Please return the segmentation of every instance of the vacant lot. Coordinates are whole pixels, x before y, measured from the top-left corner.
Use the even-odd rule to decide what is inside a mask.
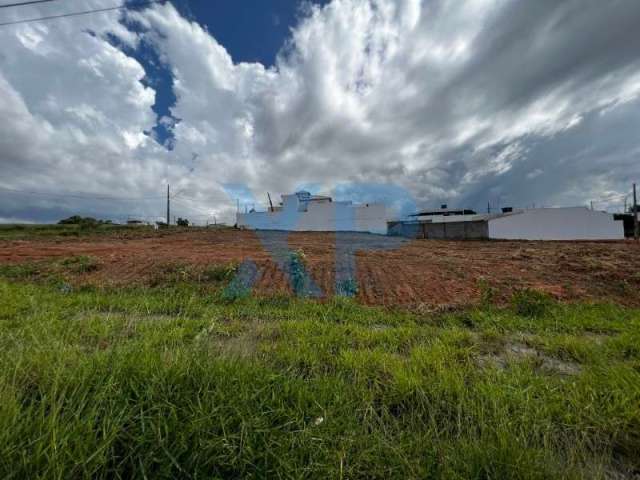
[[[403,240],[362,234],[292,233],[263,232],[259,234],[231,229],[160,232],[144,229],[93,234],[37,236],[24,233],[19,237],[0,234],[0,264],[11,265],[39,262],[42,269],[48,261],[73,256],[94,258],[95,266],[70,277],[69,281],[113,286],[137,284],[152,285],[167,271],[197,272],[213,266],[252,261],[258,268],[253,291],[262,296],[290,291],[289,280],[282,267],[284,249],[301,250],[304,254],[307,271],[324,296],[334,293],[336,264],[341,268],[349,267],[348,252],[355,258],[354,268],[346,268],[357,284],[357,298],[362,303],[374,305],[407,305],[411,306],[460,305],[475,303],[488,294],[497,301],[506,300],[514,289],[527,287],[545,291],[562,300],[610,300],[629,305],[640,305],[640,246],[631,241],[612,242],[528,242]]]
[[[407,478],[638,479],[640,474],[640,322],[634,243],[405,242],[368,235],[283,234],[256,234],[231,230],[158,232],[152,230],[107,228],[86,231],[46,227],[0,230],[0,342],[0,478]],[[291,296],[306,270],[326,294],[322,301]],[[356,299],[331,296],[336,265],[351,280]],[[256,280],[255,288],[241,288],[244,269]],[[392,303],[393,309],[361,303]],[[346,254],[355,251],[355,271]]]

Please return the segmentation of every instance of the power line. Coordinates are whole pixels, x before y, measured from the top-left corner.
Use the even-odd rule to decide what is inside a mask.
[[[164,198],[163,196],[135,197],[121,197],[97,195],[86,194],[81,192],[65,193],[44,192],[40,192],[16,189],[0,186],[0,190],[21,194],[50,197],[70,198],[89,199],[118,200],[128,201],[141,200],[146,200]]]
[[[195,207],[189,206],[183,203],[175,201],[175,199],[174,198],[174,203],[178,204],[180,206],[185,209],[191,210],[193,212],[197,212],[203,215],[210,216],[214,216],[210,213]]]
[[[26,23],[56,19],[90,14],[132,8],[139,8],[159,3],[163,3],[167,0],[151,0],[149,1],[141,2],[137,4],[123,4],[119,6],[110,7],[99,9],[95,9],[56,15],[46,16],[27,19],[6,22],[0,23],[0,26],[6,26]]]
[[[0,8],[5,8],[21,6],[28,5],[44,3],[52,2],[53,1],[58,1],[56,0],[29,0],[27,1],[9,4],[4,4],[0,5]]]

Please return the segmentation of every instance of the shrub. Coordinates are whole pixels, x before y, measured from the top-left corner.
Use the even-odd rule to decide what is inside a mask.
[[[94,257],[82,255],[78,256],[72,257],[65,259],[60,263],[69,270],[74,273],[87,273],[92,272],[98,270],[99,266],[99,261]]]
[[[220,265],[211,265],[205,268],[202,273],[201,277],[203,281],[210,282],[219,282],[230,281],[236,273],[238,269],[237,264],[231,262],[231,263]]]
[[[306,296],[308,291],[308,278],[306,270],[306,259],[303,250],[297,250],[290,253],[288,260],[287,269],[290,277],[292,289],[297,296]]]
[[[478,287],[480,291],[480,298],[481,304],[486,306],[494,303],[496,297],[496,293],[495,288],[491,287],[487,280],[481,277],[478,281]]]
[[[515,312],[521,316],[533,318],[537,318],[542,316],[553,306],[554,302],[553,298],[549,294],[534,289],[524,288],[515,291],[512,296],[511,302]]]
[[[81,228],[91,228],[96,227],[103,224],[109,224],[113,223],[109,220],[99,220],[92,217],[82,217],[78,215],[74,215],[58,222],[59,225],[77,225]]]
[[[226,288],[222,291],[221,296],[222,300],[230,302],[247,297],[251,294],[252,288],[258,274],[257,266],[252,261],[245,261],[237,267],[237,273],[233,279]]]
[[[37,276],[40,272],[38,265],[31,263],[24,263],[26,264],[4,265],[0,265],[0,277],[3,277],[11,279],[26,279]]]

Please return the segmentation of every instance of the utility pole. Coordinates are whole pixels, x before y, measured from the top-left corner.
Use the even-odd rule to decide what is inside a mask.
[[[633,183],[633,206],[634,228],[634,238],[637,242],[639,238],[639,232],[638,217],[637,208],[636,187],[636,183]]]
[[[167,211],[166,216],[167,228],[170,224],[170,187],[168,183],[167,188],[167,201],[166,209]]]

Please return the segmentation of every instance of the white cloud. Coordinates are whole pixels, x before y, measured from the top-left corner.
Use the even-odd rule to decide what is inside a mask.
[[[588,196],[625,191],[629,173],[639,174],[635,162],[629,171],[629,150],[638,147],[637,136],[611,130],[621,115],[637,118],[640,70],[637,36],[630,33],[640,17],[640,4],[628,0],[611,5],[573,0],[530,2],[499,0],[435,1],[403,0],[335,0],[325,7],[310,7],[272,68],[254,63],[235,63],[224,46],[198,25],[184,18],[169,4],[129,14],[145,27],[143,34],[127,29],[116,13],[1,29],[0,113],[7,121],[0,135],[0,152],[5,172],[0,186],[54,191],[77,190],[125,196],[157,196],[166,180],[185,193],[182,202],[192,209],[224,215],[234,211],[234,201],[225,191],[225,184],[245,184],[258,198],[309,183],[328,191],[345,182],[393,183],[408,190],[419,202],[484,205],[489,195],[502,195],[522,204],[553,197],[557,203],[584,203]],[[177,100],[170,117],[157,118],[152,108],[156,91],[140,82],[146,74],[142,65],[105,40],[108,31],[133,49],[143,38],[153,46],[172,73]],[[78,208],[74,201],[52,203],[45,198],[11,200],[9,196],[0,216],[26,216],[28,207],[44,216]],[[146,215],[162,214],[160,202],[109,204],[98,202],[82,206],[101,216],[125,215],[136,209]],[[174,130],[174,150],[168,151],[144,134],[158,122]],[[594,189],[574,188],[579,179],[590,182]],[[584,150],[592,142],[600,148]],[[29,10],[44,13],[44,6]]]

